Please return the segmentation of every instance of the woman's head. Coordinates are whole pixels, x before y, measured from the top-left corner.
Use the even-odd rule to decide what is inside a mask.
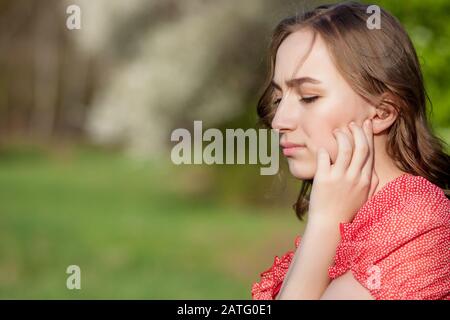
[[[305,181],[295,208],[298,216],[302,215],[307,207],[307,194],[316,170],[316,155],[318,147],[326,147],[334,163],[338,149],[332,133],[335,128],[345,128],[351,120],[360,125],[366,119],[372,119],[374,135],[377,140],[376,147],[382,147],[400,170],[423,176],[445,190],[449,186],[449,157],[442,150],[441,141],[432,135],[426,116],[426,96],[420,66],[413,46],[406,32],[394,17],[381,9],[381,29],[369,29],[366,22],[370,15],[366,12],[368,6],[353,2],[341,4],[321,6],[301,16],[290,17],[280,22],[274,31],[270,51],[270,69],[267,86],[258,104],[258,114],[264,124],[281,132],[281,144],[292,142],[306,147],[286,150],[290,171],[296,177]]]
[[[291,33],[281,44],[277,51],[275,68],[272,82],[276,111],[271,123],[272,128],[281,131],[281,145],[292,144],[304,145],[306,147],[283,149],[284,153],[287,157],[291,174],[300,179],[312,179],[316,171],[316,162],[315,158],[319,147],[325,147],[329,152],[333,163],[337,155],[337,148],[332,131],[337,128],[343,129],[351,121],[361,124],[365,119],[374,117],[376,108],[360,96],[343,77],[336,67],[330,55],[326,44],[320,35],[315,35],[312,30],[305,28]],[[387,124],[385,117],[381,123],[374,121],[374,128],[379,130],[381,125],[385,128]]]

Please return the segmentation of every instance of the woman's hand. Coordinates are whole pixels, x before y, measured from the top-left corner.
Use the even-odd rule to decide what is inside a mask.
[[[378,184],[378,178],[373,168],[374,156],[374,148],[372,124],[369,119],[364,122],[361,128],[353,122],[349,124],[350,131],[354,141],[353,147],[350,138],[341,130],[337,128],[334,132],[338,146],[338,153],[337,158],[334,164],[330,165],[330,157],[327,151],[323,148],[319,148],[317,156],[317,170],[315,174],[310,197],[309,212],[309,218],[322,220],[323,219],[329,222],[351,222],[355,214],[361,207],[373,194]]]

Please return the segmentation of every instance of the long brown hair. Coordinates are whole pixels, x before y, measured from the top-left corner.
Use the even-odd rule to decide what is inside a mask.
[[[381,29],[368,29],[366,22],[369,16],[367,12],[368,5],[352,2],[339,3],[341,4],[322,5],[301,15],[291,16],[281,21],[274,30],[269,51],[269,71],[264,91],[258,102],[257,111],[261,123],[270,128],[275,112],[273,105],[273,88],[270,83],[274,75],[276,53],[283,40],[290,34],[302,28],[307,28],[314,33],[314,37],[320,35],[325,42],[338,69],[356,92],[366,99],[378,105],[383,103],[392,105],[398,111],[398,117],[389,130],[387,141],[387,152],[402,171],[421,176],[443,189],[447,197],[449,197],[450,163],[449,155],[443,149],[445,142],[434,135],[427,118],[426,107],[427,96],[420,66],[415,49],[408,35],[397,19],[381,8]],[[308,201],[313,179],[303,181],[297,201],[293,207],[300,220],[308,208]],[[395,98],[387,100],[386,93]]]

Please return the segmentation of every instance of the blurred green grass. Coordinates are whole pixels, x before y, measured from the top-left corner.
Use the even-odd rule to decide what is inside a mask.
[[[0,148],[0,299],[74,299],[249,299],[252,282],[259,281],[259,273],[271,266],[274,257],[294,248],[294,235],[302,233],[304,225],[297,220],[289,204],[291,190],[279,190],[269,201],[284,197],[282,207],[261,205],[257,207],[238,201],[239,198],[255,201],[263,190],[274,191],[263,186],[268,180],[258,175],[258,168],[251,169],[239,166],[202,167],[196,166],[174,166],[166,163],[133,161],[117,153],[84,146],[73,146],[61,148],[28,146],[19,143]],[[73,263],[81,267],[81,290],[67,290],[65,269]],[[450,141],[450,129],[439,128],[436,133],[446,142]]]
[[[177,178],[172,167],[153,163],[133,162],[117,154],[83,147],[59,151],[50,151],[29,147],[8,147],[0,152],[0,298],[49,299],[57,298],[124,299],[250,299],[251,284],[259,279],[259,273],[271,266],[274,257],[294,248],[294,237],[302,227],[289,207],[281,209],[264,209],[241,205],[228,205],[212,201],[201,201],[176,192],[171,186]],[[81,290],[67,290],[66,285],[66,267],[73,264],[81,266]]]

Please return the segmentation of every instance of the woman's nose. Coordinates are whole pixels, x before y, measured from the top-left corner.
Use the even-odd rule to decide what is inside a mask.
[[[288,103],[282,101],[279,105],[277,109],[274,117],[271,124],[273,129],[277,130],[281,132],[290,131],[295,130],[296,126],[295,117],[293,110],[289,110],[292,108],[290,108]]]

